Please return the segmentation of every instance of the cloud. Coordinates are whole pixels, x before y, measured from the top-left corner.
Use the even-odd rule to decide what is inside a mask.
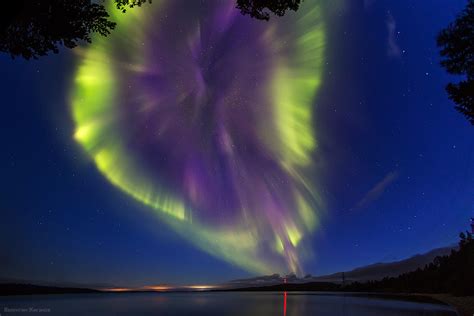
[[[396,40],[396,30],[397,24],[396,26],[396,21],[391,13],[389,12],[387,17],[386,24],[387,29],[388,33],[387,42],[387,53],[389,57],[400,57],[401,55],[401,50]]]
[[[356,205],[352,210],[357,210],[365,208],[381,196],[385,191],[387,187],[391,184],[397,179],[399,175],[398,171],[393,171],[389,173],[370,190],[366,194]]]

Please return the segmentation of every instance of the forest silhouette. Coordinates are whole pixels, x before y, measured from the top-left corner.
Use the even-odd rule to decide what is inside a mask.
[[[345,291],[366,292],[381,292],[414,293],[448,293],[460,296],[474,295],[474,241],[471,233],[467,232],[460,235],[459,247],[457,251],[453,249],[449,255],[436,257],[433,262],[417,270],[394,277],[385,278],[379,281],[371,281],[363,283],[356,282],[343,286],[341,289]]]

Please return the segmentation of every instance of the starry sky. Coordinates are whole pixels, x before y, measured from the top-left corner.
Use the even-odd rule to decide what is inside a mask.
[[[199,1],[187,8],[154,3],[117,17],[120,26],[110,38],[96,40],[94,44],[33,61],[13,60],[7,55],[0,56],[3,104],[0,166],[2,174],[0,208],[0,277],[65,283],[125,285],[212,283],[264,273],[296,271],[316,275],[340,271],[377,262],[398,260],[442,246],[453,245],[474,214],[474,143],[470,124],[454,110],[442,87],[452,79],[440,68],[435,39],[437,32],[449,23],[464,6],[464,0],[433,0],[429,6],[418,1],[340,1],[329,3],[308,1],[298,12],[265,23],[241,16],[223,1]]]

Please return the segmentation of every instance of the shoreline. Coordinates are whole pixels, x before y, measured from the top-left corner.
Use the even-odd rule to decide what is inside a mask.
[[[459,316],[474,316],[474,296],[461,296],[459,297],[448,294],[425,294],[422,293],[418,294],[411,294],[417,296],[421,296],[430,297],[441,302],[446,304],[454,308],[458,312]]]
[[[355,294],[355,296],[361,296],[382,298],[391,299],[410,301],[424,303],[430,303],[446,305],[451,307],[456,310],[459,316],[474,316],[474,296],[454,296],[450,294],[446,294],[414,293],[373,293],[369,292],[359,293],[355,292],[350,294]]]

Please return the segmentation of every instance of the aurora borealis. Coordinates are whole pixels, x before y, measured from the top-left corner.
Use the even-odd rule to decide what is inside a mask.
[[[263,23],[240,15],[233,1],[207,1],[204,5],[183,1],[156,1],[151,10],[137,10],[125,15],[116,12],[120,27],[109,39],[98,39],[82,54],[72,94],[72,112],[76,125],[75,138],[87,152],[103,175],[114,185],[148,206],[158,216],[205,251],[252,271],[260,273],[285,272],[302,273],[301,259],[311,254],[303,241],[316,227],[323,207],[314,183],[304,175],[312,168],[312,157],[318,145],[313,125],[313,104],[320,84],[324,58],[325,32],[322,11],[315,1],[306,1],[301,14],[290,18]]]
[[[380,262],[397,261],[457,242],[459,234],[473,217],[474,175],[474,140],[470,124],[455,111],[443,88],[453,80],[440,65],[435,37],[465,5],[465,0],[433,0],[428,7],[423,1],[303,0],[301,8],[266,22],[241,15],[230,0],[154,0],[124,13],[109,9],[117,28],[107,37],[94,36],[90,43],[36,60],[11,59],[7,54],[0,54],[2,97],[0,175],[0,278],[108,288],[209,284],[276,273],[330,274]]]

